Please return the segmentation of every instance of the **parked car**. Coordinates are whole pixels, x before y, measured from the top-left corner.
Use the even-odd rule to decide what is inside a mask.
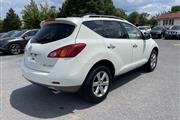
[[[150,34],[151,28],[150,26],[138,26],[138,27],[142,33]]]
[[[153,28],[152,29],[150,33],[152,37],[153,38],[157,38],[155,39],[162,38],[163,38],[165,34],[166,30],[166,28],[161,26],[157,26]]]
[[[100,102],[105,99],[109,91],[109,89],[113,80],[114,76],[120,75],[127,72],[142,66],[144,66],[146,70],[151,72],[156,68],[159,49],[155,41],[148,36],[143,34],[139,29],[132,24],[127,21],[123,19],[111,16],[97,15],[90,15],[80,18],[58,18],[54,20],[49,21],[43,21],[40,26],[42,27],[35,37],[29,41],[25,49],[25,54],[24,59],[21,66],[23,76],[29,81],[35,84],[49,88],[56,92],[56,93],[60,91],[67,92],[79,92],[85,99],[90,101],[96,103]]]
[[[5,37],[7,38],[0,39],[0,51],[4,52],[8,52],[14,55],[20,54],[24,49],[24,48],[29,40],[30,39],[36,34],[38,30],[36,29],[32,30],[23,30],[19,32],[18,32],[10,37]]]
[[[4,33],[1,37],[0,35],[0,39],[1,39],[5,38],[10,37],[19,32],[21,31],[18,30],[14,30]]]
[[[180,39],[180,25],[175,25],[173,26],[168,30],[165,32],[165,39],[171,38],[169,39],[175,38],[176,39]]]
[[[4,34],[6,33],[0,33],[0,37]]]

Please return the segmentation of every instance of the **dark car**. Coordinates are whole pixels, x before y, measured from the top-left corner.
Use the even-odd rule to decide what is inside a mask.
[[[180,39],[180,25],[175,25],[170,28],[170,29],[166,31],[165,35],[165,39],[170,39],[168,38],[173,39]]]
[[[11,37],[15,34],[16,34],[21,31],[17,30],[13,30],[8,32],[7,32],[0,36],[0,39],[4,38]]]
[[[32,29],[34,30],[23,30],[19,32],[18,33],[13,35],[13,36],[1,39],[0,40],[0,51],[4,52],[8,52],[14,55],[21,54],[19,53],[23,52],[24,48],[28,42],[38,31],[37,29]]]
[[[0,33],[0,37],[4,34],[6,33]]]
[[[163,38],[165,34],[166,30],[166,28],[161,26],[157,26],[153,28],[152,29],[150,33],[153,39],[154,38],[157,39],[155,38],[159,39],[157,38]]]

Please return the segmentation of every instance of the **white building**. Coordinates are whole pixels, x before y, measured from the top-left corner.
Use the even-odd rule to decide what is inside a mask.
[[[180,25],[180,12],[176,12],[178,13],[166,13],[159,16],[157,20],[158,20],[158,25],[161,26],[169,27],[173,25]]]

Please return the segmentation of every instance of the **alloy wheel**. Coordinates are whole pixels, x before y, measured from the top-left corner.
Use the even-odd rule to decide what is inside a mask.
[[[104,71],[99,71],[101,72],[98,72],[94,78],[92,87],[93,87],[92,91],[93,89],[93,94],[97,97],[101,97],[106,94],[107,90],[108,92],[109,84],[109,78],[108,74]]]
[[[20,54],[21,50],[21,46],[18,44],[13,44],[11,45],[10,45],[9,49],[10,53],[15,55]]]
[[[151,56],[150,63],[152,69],[154,69],[156,67],[157,61],[157,56],[155,52],[153,52]]]

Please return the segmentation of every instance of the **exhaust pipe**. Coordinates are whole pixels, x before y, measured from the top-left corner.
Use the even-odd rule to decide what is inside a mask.
[[[50,89],[52,93],[56,94],[60,94],[62,92],[59,90],[57,90],[53,88],[48,88]]]

